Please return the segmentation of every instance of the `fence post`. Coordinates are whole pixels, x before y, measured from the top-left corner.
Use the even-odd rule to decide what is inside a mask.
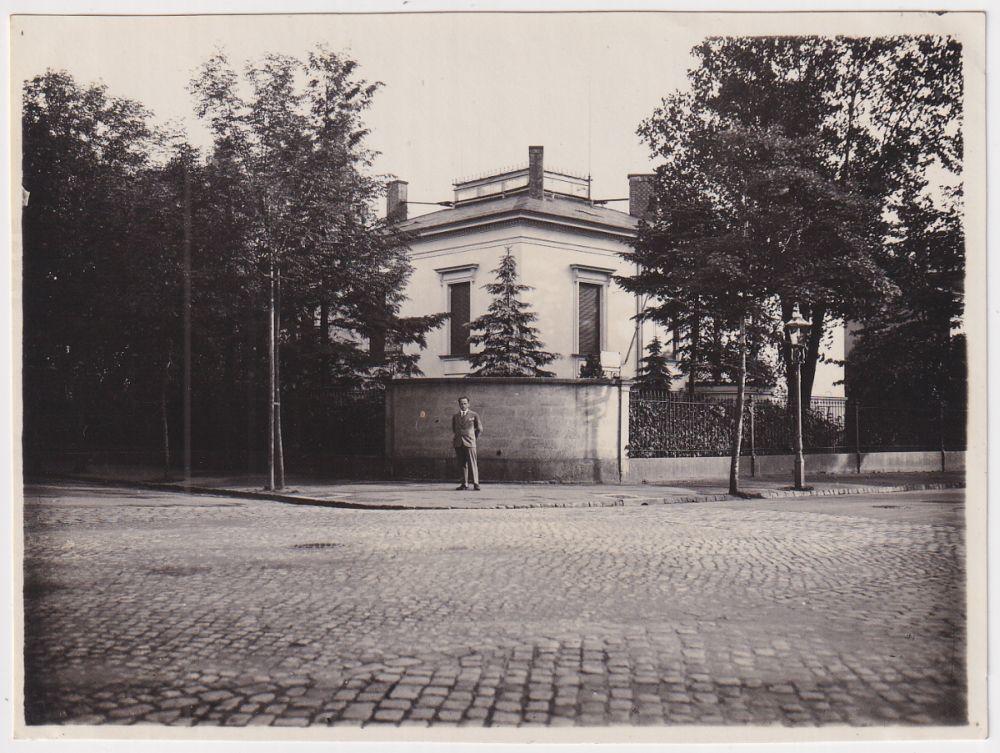
[[[395,434],[394,430],[395,418],[395,392],[392,381],[388,380],[385,386],[384,399],[384,452],[388,474],[391,479],[395,479]]]
[[[941,470],[943,473],[946,469],[945,433],[944,418],[944,410],[943,403],[939,401],[938,408],[939,408],[938,415],[939,419],[938,423],[939,433],[939,441],[941,465]]]
[[[860,432],[860,405],[856,402],[854,403],[855,413],[855,441],[856,469],[858,474],[861,474],[862,457],[861,453]]]
[[[750,459],[751,477],[756,477],[756,464],[755,441],[755,415],[753,395],[752,392],[748,397],[750,428]]]
[[[631,383],[618,378],[617,382],[618,396],[618,445],[617,449],[618,463],[618,482],[624,484],[629,474],[630,463],[627,449],[630,442],[630,413]]]

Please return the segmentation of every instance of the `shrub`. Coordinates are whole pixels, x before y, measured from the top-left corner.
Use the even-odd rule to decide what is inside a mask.
[[[731,452],[733,428],[735,424],[735,402],[704,399],[689,401],[672,398],[664,400],[652,400],[635,397],[630,402],[630,443],[627,449],[629,456],[634,458],[667,457],[726,456]],[[754,439],[755,451],[760,454],[774,454],[794,451],[794,417],[781,402],[764,400],[755,402]],[[821,449],[840,448],[846,446],[846,431],[842,421],[815,410],[806,410],[803,415],[803,444],[806,449]],[[751,449],[749,415],[743,423],[743,452],[748,455]]]

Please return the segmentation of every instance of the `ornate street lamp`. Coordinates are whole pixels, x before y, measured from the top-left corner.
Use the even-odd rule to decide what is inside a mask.
[[[802,414],[801,368],[805,360],[806,346],[809,330],[812,324],[809,320],[804,319],[800,312],[798,302],[793,307],[792,316],[784,325],[790,345],[791,357],[795,372],[796,434],[796,450],[794,476],[794,489],[799,490],[804,489],[804,468]]]

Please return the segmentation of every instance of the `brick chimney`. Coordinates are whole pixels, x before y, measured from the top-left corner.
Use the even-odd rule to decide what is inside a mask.
[[[543,199],[544,174],[543,157],[544,146],[529,146],[529,170],[528,193],[531,198]]]
[[[650,204],[653,192],[655,174],[628,174],[629,188],[629,215],[640,218],[648,217]]]
[[[387,208],[386,215],[388,222],[400,222],[407,219],[407,198],[408,182],[400,180],[394,180],[389,182],[387,186],[386,205]]]

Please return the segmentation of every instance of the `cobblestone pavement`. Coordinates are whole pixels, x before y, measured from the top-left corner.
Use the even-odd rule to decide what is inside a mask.
[[[855,725],[957,723],[965,719],[963,492],[950,490],[822,499],[736,501],[662,507],[456,511],[351,511],[72,485],[29,487],[25,499],[25,604],[26,716],[29,723],[307,726],[339,724],[526,725],[844,723]]]

